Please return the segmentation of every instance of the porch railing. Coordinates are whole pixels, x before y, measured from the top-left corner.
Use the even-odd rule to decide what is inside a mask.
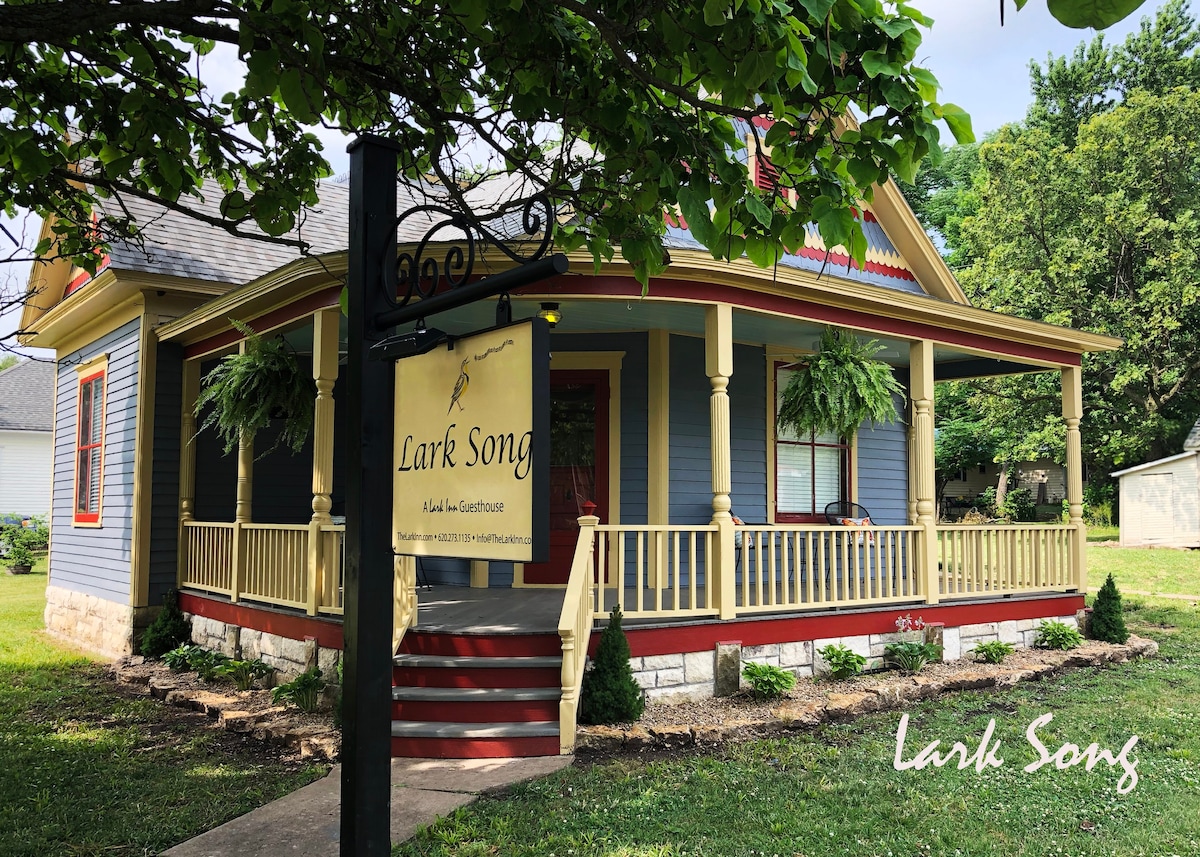
[[[596,572],[589,584],[593,590],[597,615],[607,615],[614,606],[619,606],[623,615],[640,618],[713,616],[718,614],[713,590],[705,585],[705,570],[714,555],[717,529],[714,525],[598,525],[594,527],[596,542],[594,554]]]
[[[916,535],[921,529],[915,526],[869,527],[764,526],[739,526],[740,544],[736,569],[739,593],[738,613],[757,613],[799,608],[853,606],[909,602],[923,597],[921,581],[914,562]]]
[[[1079,570],[1074,567],[1072,542],[1076,529],[1070,525],[942,525],[938,527],[938,550],[943,596],[984,596],[1000,593],[1064,590],[1078,587]]]
[[[344,525],[273,524],[183,521],[182,530],[179,585],[225,595],[235,602],[248,601],[300,609],[311,614],[342,614],[343,558]]]
[[[558,625],[562,654],[560,710],[560,752],[565,755],[574,751],[578,704],[591,633],[596,613],[594,557],[595,539],[598,518],[586,516],[579,519],[581,530],[576,546]]]

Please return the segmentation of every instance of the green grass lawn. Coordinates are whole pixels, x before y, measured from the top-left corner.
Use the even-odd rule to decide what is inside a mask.
[[[1093,589],[1102,585],[1107,575],[1111,572],[1118,587],[1123,590],[1200,596],[1200,551],[1165,548],[1125,548],[1089,545],[1087,552],[1088,584]]]
[[[27,577],[0,573],[0,856],[9,857],[140,857],[153,854],[287,793],[327,772],[327,767],[278,762],[262,751],[247,752],[234,737],[182,719],[153,699],[123,695],[104,675],[104,666],[53,642],[41,631],[46,581],[43,559]]]
[[[1003,767],[959,770],[954,766],[897,771],[893,766],[900,712],[889,712],[784,738],[729,746],[720,751],[630,758],[575,767],[463,809],[393,851],[404,857],[491,855],[638,857],[677,855],[742,855],[916,857],[922,855],[1076,857],[1200,855],[1200,610],[1186,602],[1132,604],[1126,616],[1133,631],[1161,642],[1160,658],[1099,669],[1087,669],[1003,691],[963,692],[912,706],[903,758],[910,761],[929,741],[942,740],[942,751],[958,740],[974,751],[992,718]],[[1116,791],[1124,769],[1101,762],[1090,774],[1082,764],[1061,770],[1051,764],[1030,773],[1022,769],[1040,757],[1024,735],[1031,722],[1048,712],[1054,719],[1035,733],[1051,754],[1066,742],[1085,747],[1093,741],[1117,755],[1134,734],[1139,740],[1129,753],[1140,781],[1127,795]],[[1130,551],[1089,549],[1100,567],[1124,574]]]

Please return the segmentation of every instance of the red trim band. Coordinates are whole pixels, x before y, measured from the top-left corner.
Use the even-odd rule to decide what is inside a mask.
[[[339,650],[343,648],[343,634],[341,621],[278,612],[262,607],[234,603],[188,592],[180,592],[178,599],[180,609],[185,612],[294,640],[304,640],[310,637],[315,638],[319,646]]]
[[[306,297],[254,319],[248,325],[257,333],[272,329],[320,310],[338,305],[341,291],[340,285],[313,293]],[[185,360],[201,356],[239,342],[243,337],[239,331],[233,328],[184,347]]]
[[[1018,343],[983,334],[973,334],[930,323],[904,321],[871,314],[867,312],[828,306],[800,299],[751,291],[734,286],[681,280],[657,279],[651,286],[650,298],[669,298],[702,302],[727,303],[745,308],[762,310],[832,325],[849,327],[916,340],[926,339],[975,349],[984,349],[1000,355],[1037,360],[1061,366],[1081,366],[1081,358],[1079,354],[1050,347]],[[567,295],[576,294],[641,299],[642,287],[632,278],[613,276],[564,276],[513,292],[522,295]]]
[[[718,642],[737,640],[744,646],[751,646],[871,634],[896,632],[896,619],[907,614],[919,615],[927,624],[940,623],[949,628],[981,623],[1071,615],[1084,606],[1083,595],[1067,594],[1047,597],[948,605],[910,605],[901,609],[853,613],[843,612],[804,617],[791,616],[775,619],[712,621],[705,624],[650,628],[639,628],[627,621],[623,626],[633,657],[711,651]],[[588,652],[594,654],[600,635],[593,633]]]

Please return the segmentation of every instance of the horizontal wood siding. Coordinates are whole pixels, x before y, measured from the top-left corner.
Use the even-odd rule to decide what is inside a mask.
[[[149,571],[149,605],[160,605],[163,593],[176,586],[178,571],[178,508],[181,428],[183,352],[182,347],[173,343],[160,343],[157,348],[156,379],[154,401],[152,476],[150,498],[151,507]]]
[[[683,525],[707,523],[712,515],[712,499],[709,401],[712,387],[705,373],[704,340],[696,337],[672,336],[670,346],[670,448],[670,523]],[[733,513],[749,522],[765,522],[767,513],[765,352],[761,347],[737,345],[734,350],[734,372],[729,383]]]
[[[52,513],[52,549],[50,555],[50,584],[120,603],[130,603],[130,558],[137,396],[137,376],[139,367],[138,338],[140,320],[133,320],[107,335],[59,360],[58,389],[55,413],[54,490]],[[101,527],[75,527],[73,521],[77,412],[79,384],[75,366],[104,353],[109,353],[106,381]]]
[[[908,475],[908,453],[907,428],[902,418],[894,423],[877,425],[873,428],[868,424],[860,428],[857,439],[858,451],[858,502],[868,510],[874,523],[884,526],[898,526],[907,524]],[[905,401],[896,396],[897,414],[905,414]]]
[[[51,431],[0,431],[0,514],[35,515],[47,515],[51,507],[52,463],[53,449]],[[52,390],[45,390],[47,399],[53,395]]]

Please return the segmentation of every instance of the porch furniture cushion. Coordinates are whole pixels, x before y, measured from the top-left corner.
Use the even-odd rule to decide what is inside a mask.
[[[833,526],[846,525],[843,519],[870,519],[870,514],[866,508],[856,503],[845,501],[834,501],[825,507],[824,513],[829,525]]]

